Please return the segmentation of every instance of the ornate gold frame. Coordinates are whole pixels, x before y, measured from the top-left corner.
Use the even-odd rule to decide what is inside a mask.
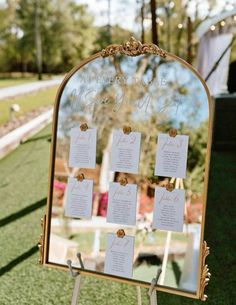
[[[100,52],[95,54],[83,61],[66,75],[58,90],[55,101],[54,108],[52,132],[52,138],[49,173],[49,183],[46,214],[42,220],[41,219],[42,232],[38,243],[40,256],[39,263],[49,267],[67,270],[66,266],[54,264],[47,261],[47,257],[49,241],[50,215],[50,210],[52,199],[52,187],[54,169],[55,147],[56,142],[57,120],[60,98],[63,90],[67,82],[74,73],[89,62],[97,58],[112,56],[119,54],[130,56],[137,56],[143,54],[154,54],[161,57],[172,60],[176,60],[194,73],[196,77],[200,80],[205,90],[208,99],[209,113],[207,152],[205,169],[204,192],[204,206],[202,218],[201,241],[202,246],[200,250],[198,276],[198,288],[196,294],[191,293],[167,287],[159,286],[155,290],[206,301],[207,297],[204,293],[205,288],[208,284],[211,275],[205,262],[206,258],[209,253],[209,248],[204,240],[204,231],[205,221],[206,203],[208,186],[211,145],[212,131],[213,105],[207,85],[199,73],[192,66],[182,59],[173,54],[163,50],[156,45],[151,43],[147,44],[143,44],[132,36],[130,39],[121,45],[114,44],[107,47]],[[90,271],[79,269],[81,274],[107,279],[113,279],[114,281],[126,283],[132,285],[149,288],[149,284],[133,280],[127,280]]]

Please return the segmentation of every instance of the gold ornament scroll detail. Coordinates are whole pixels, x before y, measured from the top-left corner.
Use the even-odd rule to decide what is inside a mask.
[[[207,286],[210,280],[211,274],[210,274],[208,266],[205,261],[206,261],[206,257],[210,254],[210,249],[207,245],[206,241],[203,242],[202,255],[202,271],[200,283],[200,298],[202,301],[206,301],[207,299],[207,295],[204,294],[205,287]]]
[[[42,233],[39,238],[38,244],[39,252],[39,261],[38,259],[39,264],[43,264],[43,260],[44,252],[43,253],[44,247],[44,242],[45,226],[46,220],[46,216],[45,214],[43,218],[41,218],[41,225]]]
[[[105,57],[112,56],[117,54],[121,54],[129,56],[136,56],[144,54],[155,54],[160,56],[164,58],[166,57],[166,52],[153,43],[146,43],[142,44],[141,42],[137,40],[133,37],[132,36],[129,40],[120,45],[117,44],[113,44],[108,46],[104,49],[102,51],[100,56]]]

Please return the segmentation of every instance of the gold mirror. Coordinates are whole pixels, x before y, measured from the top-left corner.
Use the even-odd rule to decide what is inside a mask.
[[[209,251],[204,240],[204,230],[212,125],[212,106],[208,90],[204,81],[192,66],[176,56],[164,51],[152,44],[142,44],[133,38],[121,45],[112,45],[84,61],[67,74],[60,87],[57,95],[54,110],[49,187],[47,211],[43,224],[44,232],[41,239],[41,263],[50,267],[62,268],[68,271],[67,260],[71,258],[74,269],[80,269],[82,274],[114,280],[144,287],[149,287],[158,267],[162,266],[162,273],[158,282],[157,290],[199,299],[205,300],[204,289],[208,281],[209,273],[204,261]],[[109,183],[123,179],[138,185],[136,226],[118,226],[125,230],[125,234],[135,237],[133,268],[133,277],[125,278],[105,273],[104,266],[107,232],[117,232],[118,225],[106,223]],[[164,133],[168,134],[171,129],[170,135],[185,135],[189,136],[186,179],[154,175],[157,139],[158,134]],[[184,221],[182,232],[176,232],[154,229],[152,223],[154,204],[154,191],[156,186],[165,187],[171,182],[175,188],[185,190]],[[138,174],[127,174],[111,171],[109,166],[112,143],[112,132],[117,129],[125,132],[136,131],[141,132],[141,142],[139,168]],[[82,177],[81,172],[88,179],[94,180],[92,219],[78,219],[65,216],[68,177]],[[97,128],[96,166],[94,169],[69,167],[70,132],[73,127],[81,127],[81,123],[87,123],[80,128]],[[85,268],[81,270],[76,255],[77,251],[81,253]]]

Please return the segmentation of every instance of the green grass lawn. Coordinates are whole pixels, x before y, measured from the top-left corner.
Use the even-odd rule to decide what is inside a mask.
[[[0,79],[0,88],[4,88],[8,87],[15,86],[23,84],[27,84],[28,83],[37,81],[37,78],[35,77],[31,77],[27,78],[14,78],[4,79]]]
[[[73,280],[67,272],[49,269],[38,265],[38,253],[36,245],[41,231],[40,224],[40,218],[44,214],[46,201],[48,173],[49,151],[50,144],[47,140],[50,135],[50,126],[19,147],[0,162],[0,247],[0,305],[69,305],[73,286]],[[234,239],[235,211],[236,158],[235,153],[213,153],[206,227],[206,239],[211,248],[211,254],[207,260],[212,276],[209,286],[206,290],[209,298],[206,304],[213,305],[235,305],[236,296],[235,287],[235,254],[233,250]],[[82,283],[81,295],[79,304],[84,305],[136,305],[136,288],[134,287],[97,279],[85,277]],[[158,305],[194,305],[201,304],[203,302],[162,293],[158,293]],[[143,300],[143,305],[149,305],[146,296],[146,290],[142,288]]]
[[[27,73],[23,78],[21,73],[13,73],[12,76],[2,74],[1,72],[0,74],[0,88],[3,88],[25,84],[32,82],[38,81],[38,79],[37,75],[31,73]],[[51,79],[50,78],[50,76],[46,74],[43,75],[43,80]]]
[[[4,100],[0,101],[0,124],[6,123],[8,121],[9,117],[9,107],[13,104],[19,104],[20,108],[21,108],[20,112],[16,113],[16,116],[19,116],[28,111],[30,111],[38,108],[42,106],[52,105],[55,99],[56,93],[58,87],[57,86],[46,89],[45,89],[25,95],[22,95],[18,97]]]

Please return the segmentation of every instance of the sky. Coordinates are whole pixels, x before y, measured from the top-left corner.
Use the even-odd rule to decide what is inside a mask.
[[[136,11],[138,6],[137,3],[141,0],[110,0],[111,6],[111,25],[118,24],[122,27],[130,30],[135,32],[135,28],[139,25],[135,22]],[[95,24],[99,26],[108,24],[108,19],[107,15],[108,9],[108,0],[88,0],[90,1],[82,0],[75,0],[81,4],[87,4],[91,13],[95,16]],[[208,9],[209,5],[207,0],[183,0],[183,4],[184,3],[188,2],[188,12],[190,16],[194,16],[196,8],[196,4],[199,3],[199,14],[201,18],[205,18],[206,14],[208,13]],[[216,5],[215,9],[210,12],[212,16],[219,14],[223,9],[227,1],[228,5],[224,9],[231,10],[236,7],[236,0],[216,0]],[[149,22],[145,23],[148,25]]]
[[[111,25],[118,24],[122,27],[133,30],[135,24],[135,20],[137,5],[137,0],[110,0],[111,6]],[[83,4],[87,4],[91,13],[95,16],[95,25],[106,25],[108,22],[108,0],[88,0],[90,1],[82,0],[77,0],[77,3]]]
[[[138,7],[137,2],[141,3],[139,2],[142,0],[110,0],[111,6],[111,25],[117,24],[122,27],[135,32],[139,24],[135,20],[137,9]],[[74,0],[80,4],[84,4],[88,6],[89,10],[95,18],[95,25],[101,26],[108,24],[108,4],[109,0]],[[204,18],[206,16],[209,5],[208,4],[208,0],[181,0],[185,3],[188,2],[188,12],[190,16],[194,15],[196,8],[196,4],[199,3],[199,9],[200,17]],[[228,4],[226,7],[227,10],[231,10],[236,7],[236,0],[216,0],[216,5],[215,9],[211,11],[211,15],[216,15],[220,13],[224,7],[226,2]],[[0,0],[0,5],[4,5],[6,2],[6,0]],[[150,19],[145,21],[146,26],[150,25]],[[147,3],[151,0],[145,0]],[[167,2],[172,0],[166,1]]]

